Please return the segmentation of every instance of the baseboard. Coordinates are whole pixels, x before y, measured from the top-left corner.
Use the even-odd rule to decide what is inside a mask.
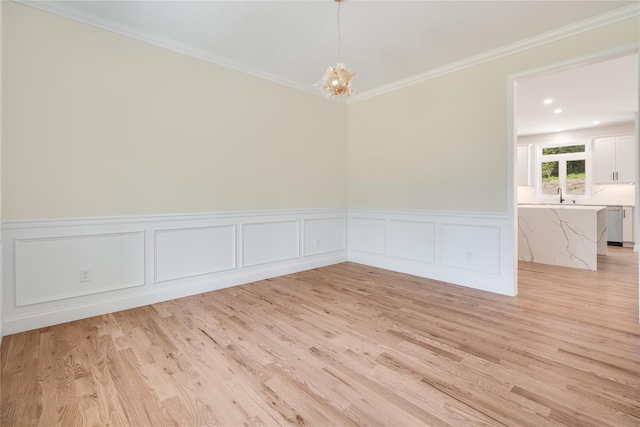
[[[352,209],[310,209],[289,211],[246,212],[106,218],[81,218],[45,221],[16,221],[3,223],[3,285],[2,330],[5,335],[197,294],[342,262],[349,261],[506,295],[515,295],[513,244],[507,215],[449,212],[425,212]],[[88,271],[88,279],[81,274]]]
[[[148,291],[131,296],[102,299],[87,303],[67,306],[62,308],[29,314],[3,320],[3,329],[6,335],[91,317],[115,312],[204,293],[298,272],[335,264],[347,261],[346,251],[328,257],[322,257],[318,259],[294,263],[289,265],[263,269],[249,273],[243,273],[222,278],[205,280],[185,286],[175,286],[157,291]]]
[[[210,291],[346,261],[347,257],[346,236],[347,213],[346,209],[308,209],[302,210],[165,215],[137,217],[81,218],[44,221],[15,221],[3,223],[3,333],[9,334]]]
[[[349,253],[348,261],[369,266],[411,275],[447,283],[504,295],[512,296],[508,289],[502,286],[500,279],[490,276],[457,272],[450,269],[427,266],[420,263],[407,260],[395,260],[388,257],[373,256],[360,253]]]
[[[506,215],[471,213],[395,211],[375,210],[353,210],[349,211],[349,246],[348,257],[349,261],[501,294],[512,296],[516,294],[517,288],[514,282],[514,261],[512,236],[509,232],[509,221]]]

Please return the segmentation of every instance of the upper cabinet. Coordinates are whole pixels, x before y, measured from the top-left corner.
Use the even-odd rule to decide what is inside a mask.
[[[594,139],[593,150],[593,163],[594,167],[593,182],[597,184],[626,183],[634,183],[636,180],[636,154],[635,139],[634,135],[625,135],[627,136],[599,138]]]
[[[528,145],[517,146],[516,157],[516,173],[517,185],[521,185],[526,186],[532,185],[531,174],[531,166],[530,168],[532,146],[530,144]]]

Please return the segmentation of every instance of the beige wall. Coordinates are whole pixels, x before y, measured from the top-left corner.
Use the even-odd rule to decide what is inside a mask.
[[[347,206],[347,106],[180,54],[10,2],[5,2],[4,95],[2,165],[2,220],[100,216],[311,208],[339,208]]]
[[[551,43],[355,103],[349,105],[349,206],[353,208],[371,208],[499,213],[507,213],[507,80],[509,76],[639,41],[639,18],[634,18]]]
[[[511,75],[638,41],[638,17],[476,66],[347,106],[180,54],[13,3],[6,3],[3,95],[2,220],[250,210],[347,207],[362,208],[409,209],[435,211],[507,212],[507,78]]]

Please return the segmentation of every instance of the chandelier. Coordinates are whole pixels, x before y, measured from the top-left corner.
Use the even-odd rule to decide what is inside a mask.
[[[341,50],[341,39],[340,16],[340,6],[343,0],[334,0],[338,5],[337,17],[338,35],[338,63],[334,66],[329,66],[323,77],[316,85],[324,94],[327,99],[345,99],[352,95],[353,91],[351,87],[351,81],[355,73],[350,70],[344,63],[340,62]]]

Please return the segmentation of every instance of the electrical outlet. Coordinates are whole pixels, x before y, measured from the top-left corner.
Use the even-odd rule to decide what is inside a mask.
[[[321,242],[319,238],[318,237],[315,241],[315,246],[318,247],[319,247]]]
[[[467,251],[466,254],[466,258],[468,261],[472,261],[473,259],[473,252],[471,251]]]
[[[89,282],[91,279],[91,270],[89,269],[80,269],[79,280],[81,282]]]

